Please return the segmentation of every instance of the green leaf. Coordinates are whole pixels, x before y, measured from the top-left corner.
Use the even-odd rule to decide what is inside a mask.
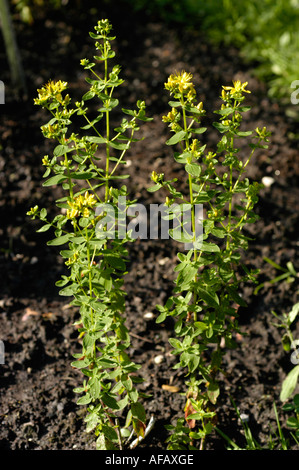
[[[216,404],[217,400],[218,397],[220,393],[220,389],[218,383],[216,382],[211,382],[208,387],[207,394],[212,404]]]
[[[158,317],[157,316],[156,323],[158,324],[163,322],[166,318],[168,314],[167,310],[163,311],[162,311]]]
[[[88,433],[94,429],[98,423],[99,421],[99,417],[98,417],[96,412],[93,412],[86,416],[87,417],[83,420],[87,423],[86,430],[87,434]]]
[[[233,113],[234,109],[232,107],[228,107],[220,110],[218,110],[214,112],[223,116],[228,116],[228,115]]]
[[[69,282],[69,278],[67,276],[63,275],[62,274],[62,278],[55,283],[56,286],[62,287],[68,283]]]
[[[181,106],[181,102],[179,101],[169,101],[169,103],[168,103],[170,107],[174,107],[175,108]]]
[[[288,418],[286,423],[288,427],[293,428],[299,428],[299,420],[295,417],[294,416],[289,418]]]
[[[89,380],[89,390],[90,394],[93,398],[94,399],[98,399],[100,394],[100,390],[101,390],[99,379],[97,377],[93,377],[93,378]]]
[[[89,394],[86,394],[86,395],[80,398],[79,399],[77,402],[78,405],[85,405],[89,404],[92,400],[92,399]]]
[[[200,127],[202,128],[192,129],[193,134],[194,133],[197,134],[201,134],[205,132],[206,132],[207,128],[205,127]]]
[[[131,408],[131,410],[133,418],[137,419],[143,423],[146,423],[146,414],[143,406],[138,402],[134,403],[132,403]]]
[[[218,245],[209,242],[205,242],[203,241],[201,245],[201,251],[206,252],[220,252],[220,249]]]
[[[126,265],[124,261],[119,255],[111,254],[106,254],[104,257],[104,258],[110,266],[121,271],[125,271],[126,269]]]
[[[51,186],[59,184],[67,179],[68,178],[64,175],[60,174],[56,175],[51,177],[42,184],[44,187]]]
[[[214,292],[209,292],[203,288],[197,287],[197,292],[200,298],[206,302],[209,306],[216,308],[219,306],[219,299],[216,293]]]
[[[194,203],[198,204],[210,201],[211,197],[212,197],[208,192],[202,191],[196,196]]]
[[[229,130],[229,126],[227,125],[223,125],[222,123],[214,122],[213,125],[220,133],[223,133]]]
[[[211,234],[217,237],[218,238],[224,238],[226,234],[226,230],[223,228],[216,228],[216,227],[211,230]]]
[[[96,441],[96,449],[99,450],[109,450],[107,445],[106,442],[105,435],[102,433],[100,433]]]
[[[96,137],[98,136],[88,136],[87,135],[86,140],[93,143],[97,143],[101,144],[102,143],[106,143],[106,139],[100,136]]]
[[[36,231],[40,233],[42,232],[45,232],[51,228],[51,224],[47,224],[41,227],[41,228]]]
[[[183,140],[184,138],[187,134],[187,132],[182,130],[183,131],[180,131],[175,134],[168,140],[166,142],[167,145],[174,145]]]
[[[291,370],[283,382],[281,391],[280,395],[280,399],[283,403],[285,401],[291,396],[295,389],[297,384],[299,373],[299,365],[297,365]]]
[[[122,143],[109,141],[108,144],[110,147],[120,150],[125,150],[129,148],[130,145],[129,141],[128,143]]]
[[[188,158],[191,157],[191,153],[187,151],[180,154],[177,152],[174,153],[174,159],[179,163],[186,163],[188,162]]]
[[[66,243],[71,239],[72,235],[73,234],[66,234],[64,235],[63,235],[47,242],[47,245],[52,246],[57,246],[62,245]]]
[[[117,433],[114,428],[111,427],[106,425],[102,425],[102,431],[108,441],[112,442],[114,441],[118,441],[118,437]]]
[[[86,368],[90,363],[90,360],[87,358],[83,358],[85,359],[75,361],[71,363],[71,366],[78,369]]]
[[[157,184],[148,188],[147,189],[148,192],[155,192],[161,188],[162,186],[161,184]]]
[[[61,144],[57,146],[56,146],[53,153],[54,155],[54,156],[58,157],[67,153],[75,149],[68,147],[67,145],[63,145]]]
[[[73,179],[81,179],[85,180],[90,179],[96,175],[96,173],[94,172],[86,171],[84,172],[74,172],[70,174],[70,177]]]
[[[188,365],[188,368],[191,373],[193,373],[198,367],[200,361],[200,357],[194,354],[188,354],[185,356],[188,356],[188,360],[186,361],[186,365]]]
[[[178,351],[182,350],[182,345],[180,341],[175,338],[169,338],[169,340],[168,340],[172,347]]]
[[[298,312],[299,314],[299,303],[296,303],[292,308],[292,309],[289,313],[289,320],[290,324],[294,322],[293,321],[296,319]]]
[[[245,307],[247,306],[247,304],[242,298],[236,291],[235,288],[232,287],[228,285],[227,284],[226,288],[229,293],[230,297],[239,305]]]
[[[73,284],[64,288],[59,291],[59,295],[64,296],[73,296],[74,294],[77,290],[77,284]]]
[[[201,173],[201,167],[199,165],[195,164],[187,164],[185,167],[186,170],[188,174],[195,177],[199,177]]]
[[[204,322],[196,321],[195,323],[194,321],[194,326],[197,328],[195,333],[198,334],[200,334],[208,328],[208,327]]]
[[[198,270],[197,268],[191,265],[186,265],[186,266],[180,273],[180,280],[182,279],[184,283],[188,283],[195,279],[194,278]]]
[[[252,131],[239,131],[235,134],[240,137],[244,137],[252,135]]]
[[[115,398],[112,396],[106,393],[102,395],[102,401],[103,401],[105,405],[112,409],[116,410],[120,409],[118,407],[118,404]]]
[[[95,92],[89,90],[89,91],[82,96],[82,100],[84,101],[92,99],[95,95]]]

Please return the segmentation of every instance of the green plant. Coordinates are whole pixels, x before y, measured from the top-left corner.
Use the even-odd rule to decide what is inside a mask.
[[[298,340],[294,340],[292,331],[291,326],[296,319],[299,312],[299,303],[296,303],[288,314],[284,313],[279,317],[273,310],[272,313],[279,321],[279,323],[274,323],[275,327],[282,328],[286,331],[285,332],[282,338],[282,344],[285,351],[289,352],[293,349],[291,356],[291,363],[296,364],[287,375],[282,384],[280,396],[281,401],[286,401],[293,393],[296,387],[298,381],[299,373],[299,353],[297,348],[298,346]]]
[[[290,283],[294,282],[299,275],[294,268],[293,264],[291,261],[287,262],[286,266],[285,268],[279,265],[269,258],[268,257],[264,257],[263,259],[277,270],[282,271],[283,274],[278,274],[280,275],[276,276],[268,281],[270,284],[274,284],[278,282],[285,281],[289,283]],[[257,294],[261,288],[262,289],[265,285],[265,283],[260,283],[256,288],[254,291],[254,294]]]
[[[152,179],[156,184],[148,190],[155,191],[165,187],[169,193],[165,204],[168,208],[166,218],[179,222],[178,226],[170,229],[170,235],[184,243],[189,244],[186,253],[178,252],[178,263],[174,270],[176,274],[174,293],[163,306],[157,305],[160,314],[156,322],[161,323],[169,316],[174,319],[175,337],[170,339],[173,354],[178,356],[179,360],[175,367],[186,371],[186,400],[184,410],[187,427],[180,421],[170,429],[174,432],[168,440],[170,449],[195,448],[194,441],[200,440],[200,449],[204,448],[205,438],[213,429],[217,400],[220,390],[217,381],[225,348],[235,347],[234,336],[239,330],[237,307],[246,305],[239,292],[241,283],[255,280],[257,270],[249,270],[241,260],[241,252],[247,249],[249,239],[243,232],[244,225],[256,222],[257,216],[253,209],[258,200],[259,184],[244,177],[256,148],[267,148],[269,134],[265,128],[256,130],[253,136],[256,141],[249,144],[251,149],[248,156],[242,159],[236,144],[237,139],[249,137],[253,132],[241,130],[242,114],[251,109],[243,104],[247,84],[236,80],[232,86],[224,86],[221,95],[223,102],[220,110],[215,111],[220,117],[220,121],[213,124],[222,135],[215,152],[207,151],[197,138],[207,130],[200,124],[205,113],[202,102],[197,102],[196,93],[191,74],[183,71],[170,76],[165,86],[174,99],[169,102],[171,110],[162,120],[168,124],[173,135],[166,143],[175,147],[174,159],[183,165],[186,173],[186,188],[184,193],[176,189],[176,180],[166,180],[163,174],[152,173]],[[202,222],[203,234],[198,234],[197,206],[205,206],[205,218]],[[181,216],[190,211],[189,220]]]
[[[240,412],[236,406],[233,400],[231,399],[232,402],[237,415],[242,425],[243,430],[246,444],[245,447],[241,447],[236,443],[220,429],[216,426],[216,430],[220,436],[221,436],[227,441],[228,445],[228,450],[288,450],[289,446],[289,442],[285,437],[282,430],[277,410],[275,403],[273,405],[277,428],[277,431],[270,433],[267,443],[265,445],[261,445],[253,436],[252,432],[246,420],[242,419]]]
[[[286,423],[287,425],[295,434],[291,433],[296,443],[298,444],[299,438],[299,394],[296,394],[293,398],[293,402],[291,403],[285,404],[282,409],[287,412],[294,412],[294,416],[292,416],[288,418]]]
[[[285,351],[289,352],[293,349],[290,360],[294,364],[299,364],[299,358],[297,346],[298,346],[298,340],[294,339],[292,331],[293,325],[299,313],[299,303],[295,303],[289,313],[283,313],[279,316],[276,312],[272,311],[272,313],[278,321],[278,323],[273,323],[273,325],[280,329],[286,330],[282,337],[282,344]],[[282,272],[282,273],[267,282],[270,284],[274,284],[280,282],[284,282],[291,283],[295,282],[298,277],[298,275],[291,261],[288,261],[285,268],[279,265],[267,257],[263,259],[276,269]],[[280,396],[280,400],[284,402],[293,394],[297,384],[299,373],[299,365],[296,365],[287,375],[282,384]],[[263,282],[257,286],[254,292],[256,294],[267,284]]]
[[[67,82],[51,81],[39,90],[34,103],[47,109],[52,116],[49,122],[41,127],[44,136],[57,142],[52,157],[46,156],[42,160],[46,169],[44,187],[57,185],[62,187],[65,195],[57,200],[58,213],[53,220],[48,220],[47,210],[35,206],[28,213],[33,218],[38,217],[44,224],[37,232],[54,229],[55,237],[47,243],[51,246],[62,246],[61,254],[69,271],[57,282],[62,296],[72,296],[72,305],[79,306],[80,316],[76,324],[83,350],[76,355],[72,367],[81,370],[85,378],[82,386],[75,389],[76,393],[82,394],[78,401],[79,405],[87,406],[86,430],[96,432],[98,449],[123,449],[126,440],[131,433],[130,426],[139,439],[145,435],[146,415],[136,385],[142,380],[136,373],[141,366],[133,363],[126,352],[130,345],[130,335],[125,323],[125,293],[123,285],[127,259],[126,243],[133,241],[129,233],[121,233],[123,218],[133,201],[127,201],[127,188],[118,184],[129,175],[117,174],[116,170],[123,164],[126,152],[134,141],[139,121],[147,121],[144,102],[138,101],[136,110],[122,109],[125,115],[119,127],[111,129],[111,113],[119,104],[112,92],[124,82],[119,76],[120,68],[117,64],[110,68],[110,64],[115,55],[111,47],[111,24],[106,20],[100,20],[91,34],[99,55],[94,56],[96,63],[84,58],[80,64],[93,75],[86,78],[90,88],[72,109],[70,95],[65,93]],[[98,107],[96,114],[90,119],[86,102],[93,99]],[[104,73],[102,79],[94,69],[97,61],[103,62]],[[81,135],[71,131],[73,123],[81,121],[85,125],[81,127]],[[109,219],[111,209],[120,224],[116,227]]]
[[[186,0],[182,2],[178,0],[155,0],[149,3],[145,0],[124,0],[138,10],[142,9],[159,15],[164,21],[176,22],[181,26],[198,31],[200,24],[200,31],[213,43],[219,46],[231,44],[239,48],[242,58],[253,65],[254,73],[267,83],[270,95],[281,100],[286,104],[290,104],[290,87],[292,82],[298,79],[299,33],[298,35],[299,4],[298,0],[253,0],[249,2],[237,2],[230,0]],[[298,114],[290,106],[287,113],[298,118]]]
[[[52,9],[57,9],[61,8],[63,4],[62,0],[47,0],[49,1],[41,0],[11,0],[11,2],[14,6],[15,10],[19,13],[20,18],[23,22],[31,25],[34,21],[34,16],[35,18],[36,11],[44,10],[46,12]]]

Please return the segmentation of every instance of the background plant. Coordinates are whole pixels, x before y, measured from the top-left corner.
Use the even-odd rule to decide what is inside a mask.
[[[182,368],[186,373],[186,398],[184,410],[185,419],[179,419],[176,425],[167,427],[172,433],[168,440],[168,449],[196,448],[194,442],[200,440],[200,449],[204,448],[206,436],[212,431],[216,415],[216,404],[220,392],[218,378],[225,349],[235,346],[234,335],[239,331],[238,320],[238,306],[247,306],[240,294],[240,284],[249,281],[255,282],[257,270],[250,270],[242,263],[241,255],[247,248],[249,239],[243,232],[245,225],[256,222],[257,216],[253,209],[258,200],[259,184],[245,177],[247,167],[257,148],[267,148],[269,134],[265,128],[253,131],[240,131],[242,115],[251,108],[243,105],[247,83],[233,82],[233,86],[223,86],[221,96],[223,103],[220,110],[215,111],[220,117],[220,121],[213,124],[222,135],[215,152],[209,151],[197,138],[207,130],[200,124],[205,113],[202,102],[198,102],[191,74],[184,71],[170,76],[165,86],[174,99],[169,102],[171,110],[162,120],[168,124],[173,135],[166,143],[175,147],[174,160],[184,165],[186,177],[186,189],[184,193],[176,189],[176,180],[166,180],[163,174],[151,174],[155,185],[148,190],[156,191],[163,187],[170,192],[165,204],[169,209],[169,219],[175,220],[177,206],[184,210],[184,205],[191,209],[192,236],[188,235],[185,226],[178,227],[185,232],[180,241],[193,244],[186,253],[178,252],[178,263],[174,270],[176,274],[174,293],[163,306],[156,306],[160,312],[157,322],[163,322],[168,316],[173,317],[175,337],[170,339],[173,354],[179,358],[175,368]],[[196,236],[195,206],[203,203],[205,210],[202,235]],[[237,141],[240,137],[245,138],[253,134],[249,154],[246,158],[240,156]],[[171,236],[175,235],[174,230],[170,229]]]
[[[293,331],[296,319],[297,319],[299,311],[299,304],[297,301],[288,313],[283,312],[280,316],[274,310],[272,313],[278,322],[272,324],[278,328],[284,330],[281,341],[282,341],[283,349],[287,352],[291,352],[290,361],[294,364],[296,364],[287,375],[282,384],[280,396],[281,401],[284,402],[290,398],[294,392],[297,384],[299,373],[299,367],[298,342],[297,338],[294,338]],[[265,261],[281,273],[266,282],[260,283],[253,292],[256,294],[268,284],[275,284],[285,282],[290,283],[295,283],[298,278],[298,274],[295,269],[293,264],[290,260],[286,263],[286,267],[283,267],[267,257],[263,257]]]
[[[170,0],[156,0],[150,3],[144,0],[133,1],[125,0],[138,9],[144,9],[162,17],[164,21],[176,22],[188,28],[197,28],[200,24],[200,29],[214,44],[233,45],[238,47],[244,59],[252,64],[256,75],[266,81],[271,96],[283,100],[286,104],[290,104],[291,83],[298,78],[299,38],[298,30],[299,8],[299,0],[279,0],[275,2],[271,0],[254,0],[250,2],[234,2],[230,0],[212,0],[208,2],[201,0],[187,0],[183,2]],[[287,112],[298,119],[298,113],[290,106]]]
[[[296,394],[293,398],[292,402],[288,403],[283,406],[283,410],[287,412],[292,412],[293,415],[288,418],[286,423],[287,425],[293,432],[291,433],[296,443],[299,444],[299,394]]]
[[[120,66],[112,65],[115,54],[111,46],[111,26],[108,20],[100,20],[90,35],[94,40],[98,55],[94,56],[95,62],[85,59],[81,59],[81,65],[92,74],[86,80],[90,88],[81,99],[71,108],[71,97],[66,93],[67,82],[51,81],[39,90],[34,103],[47,109],[52,116],[48,123],[41,127],[44,136],[57,142],[51,157],[47,155],[43,158],[45,186],[61,185],[66,195],[55,202],[59,211],[52,221],[48,219],[47,210],[35,206],[28,212],[33,218],[37,217],[45,223],[38,231],[54,230],[55,238],[49,241],[47,245],[64,247],[60,252],[70,273],[57,282],[62,296],[72,296],[72,304],[79,307],[80,317],[76,323],[83,350],[76,355],[72,367],[80,369],[85,378],[82,386],[74,390],[81,395],[77,404],[87,406],[86,424],[88,432],[94,431],[97,436],[97,449],[124,448],[126,440],[131,433],[130,426],[139,439],[144,435],[146,416],[136,386],[141,380],[136,373],[140,366],[131,361],[126,351],[130,345],[130,335],[125,323],[125,292],[123,288],[123,279],[126,271],[127,251],[125,244],[132,241],[129,234],[119,237],[119,227],[107,225],[107,203],[114,210],[117,218],[125,216],[127,207],[134,202],[126,200],[125,207],[119,207],[118,198],[128,196],[125,184],[119,187],[118,183],[129,175],[117,174],[116,170],[125,163],[124,159],[126,152],[135,140],[134,134],[139,129],[137,121],[146,121],[144,102],[138,101],[136,110],[123,109],[124,116],[118,128],[111,129],[111,113],[119,104],[112,92],[124,82],[119,76]],[[99,107],[91,119],[86,102],[93,99]],[[97,61],[103,62],[103,78],[94,70]],[[73,129],[79,120],[84,123],[78,135]]]
[[[273,405],[277,429],[273,431],[270,430],[268,439],[266,444],[262,445],[255,439],[253,435],[249,425],[246,420],[242,419],[242,416],[232,399],[232,402],[239,420],[242,426],[244,434],[245,440],[245,446],[242,447],[235,442],[220,429],[216,428],[217,432],[227,441],[228,445],[227,449],[230,450],[289,450],[289,440],[285,436],[282,430],[281,424],[279,420],[278,412],[275,403]]]

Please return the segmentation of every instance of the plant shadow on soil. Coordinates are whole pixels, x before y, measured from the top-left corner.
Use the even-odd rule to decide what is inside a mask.
[[[296,143],[289,138],[296,126],[286,116],[279,104],[269,99],[265,85],[257,80],[234,48],[217,48],[210,45],[199,32],[186,31],[176,25],[166,24],[141,12],[129,14],[120,7],[113,10],[107,2],[95,15],[95,8],[69,7],[37,18],[31,27],[16,21],[15,25],[28,83],[28,99],[16,100],[9,85],[6,90],[6,104],[1,109],[1,151],[0,160],[1,196],[0,261],[1,283],[0,309],[1,321],[1,339],[5,345],[5,364],[1,365],[0,400],[1,417],[0,448],[4,450],[52,450],[59,449],[94,450],[94,436],[85,434],[84,409],[77,406],[73,388],[81,384],[81,375],[71,368],[72,354],[81,350],[73,323],[79,313],[59,296],[55,283],[65,270],[58,251],[47,246],[48,234],[34,233],[39,225],[26,217],[26,211],[36,204],[55,213],[55,199],[60,196],[59,189],[41,188],[42,174],[41,158],[52,151],[52,143],[41,137],[40,126],[47,121],[47,115],[32,103],[37,89],[50,78],[69,81],[70,93],[75,101],[86,89],[84,70],[79,66],[80,58],[91,58],[94,52],[88,33],[101,17],[107,17],[114,27],[116,56],[127,85],[119,91],[121,107],[131,107],[139,98],[146,101],[148,114],[154,118],[151,123],[143,125],[140,132],[144,140],[133,147],[128,158],[132,164],[124,170],[132,176],[127,182],[129,193],[145,204],[161,203],[161,194],[148,193],[151,171],[164,172],[169,177],[183,178],[182,168],[173,162],[171,150],[164,145],[169,133],[160,117],[168,111],[168,97],[164,90],[164,83],[170,73],[182,69],[192,72],[207,113],[207,120],[213,121],[212,111],[218,106],[221,86],[237,79],[249,82],[251,112],[246,115],[246,126],[250,129],[265,126],[273,132],[269,150],[259,152],[250,164],[249,177],[259,181],[265,176],[274,177],[274,183],[262,190],[257,208],[260,219],[250,233],[253,239],[243,261],[249,266],[261,269],[261,282],[273,278],[276,274],[272,267],[263,262],[264,255],[283,266],[290,260],[299,271],[297,258],[299,218],[299,157]],[[244,286],[243,296],[249,306],[240,310],[240,324],[245,334],[237,338],[239,347],[225,354],[223,368],[226,373],[220,378],[221,392],[218,409],[218,427],[241,446],[245,443],[242,429],[230,399],[231,395],[242,413],[249,414],[249,424],[255,438],[263,445],[267,444],[271,428],[276,429],[273,402],[279,403],[281,383],[292,365],[281,345],[281,334],[273,324],[272,310],[279,314],[289,310],[296,301],[298,281],[292,284],[266,285],[257,296],[253,296],[253,286]],[[162,385],[175,385],[181,393],[184,389],[184,373],[172,369],[176,359],[171,355],[168,339],[172,334],[173,325],[169,322],[157,325],[155,305],[165,302],[172,289],[177,246],[169,240],[140,240],[129,246],[129,262],[125,285],[127,293],[127,324],[132,334],[132,347],[130,353],[136,362],[142,364],[141,373],[144,379],[141,389],[152,396],[145,403],[148,414],[156,417],[155,427],[140,447],[165,449],[166,432],[164,426],[182,416],[184,401],[180,393],[171,393]],[[215,432],[208,439],[207,450],[225,450],[226,444]],[[211,129],[205,135],[207,146],[213,150],[218,138],[216,131]],[[6,71],[1,79],[6,83],[10,82],[5,54],[0,52],[1,69]],[[155,318],[147,319],[146,312],[153,312]],[[280,414],[284,431],[286,418]],[[162,362],[153,360],[162,355]]]

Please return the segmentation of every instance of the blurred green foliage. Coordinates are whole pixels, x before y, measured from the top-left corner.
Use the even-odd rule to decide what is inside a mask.
[[[237,47],[246,61],[253,64],[256,75],[267,83],[270,96],[278,99],[285,104],[290,104],[290,96],[292,92],[291,84],[299,78],[299,0],[253,0],[246,2],[226,0],[118,0],[119,3],[128,4],[135,10],[147,12],[164,21],[174,22],[186,28],[198,29],[216,44],[225,46],[232,45]],[[78,15],[81,9],[89,5],[91,1],[83,2],[72,0],[10,0],[21,19],[29,24],[33,22],[35,12],[50,9],[66,6],[78,8]],[[102,3],[115,8],[115,0],[102,0],[102,2],[91,2],[96,4],[100,7]]]
[[[12,7],[12,11],[17,12],[21,20],[25,23],[31,24],[34,22],[34,18],[37,11],[44,11],[49,9],[53,9],[59,8],[68,2],[64,0],[11,0]]]
[[[299,77],[299,0],[252,0],[248,2],[238,2],[231,0],[164,0],[125,0],[138,10],[145,10],[152,14],[159,15],[163,20],[181,23],[186,27],[195,28],[206,34],[208,38],[216,44],[233,45],[239,48],[244,58],[255,64],[255,71],[258,77],[266,81],[268,85],[270,95],[288,103],[290,103],[291,83]]]

